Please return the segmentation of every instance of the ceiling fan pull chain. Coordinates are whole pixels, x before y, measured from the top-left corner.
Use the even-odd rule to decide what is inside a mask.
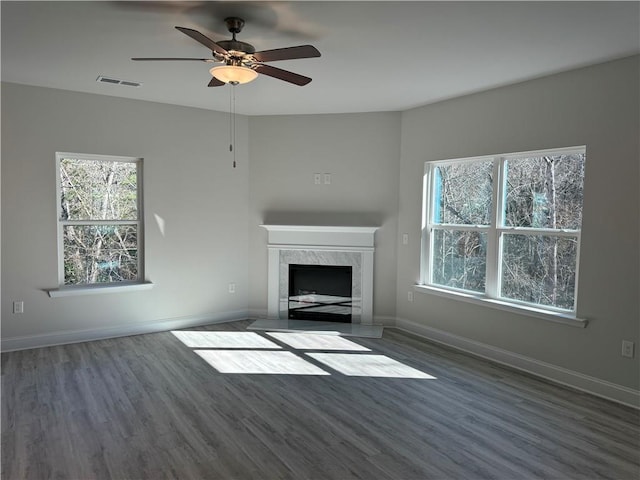
[[[236,168],[236,150],[235,146],[236,140],[236,114],[235,91],[235,84],[231,82],[232,102],[232,140],[233,150],[232,148],[233,154],[233,168]]]
[[[233,168],[236,168],[235,156],[234,147],[234,127],[233,129],[234,121],[234,105],[233,98],[234,92],[233,90],[233,85],[230,86],[232,87],[229,91],[229,152],[231,153],[233,161]]]
[[[233,147],[232,126],[232,92],[230,89],[229,94],[229,143],[229,151],[233,153]]]

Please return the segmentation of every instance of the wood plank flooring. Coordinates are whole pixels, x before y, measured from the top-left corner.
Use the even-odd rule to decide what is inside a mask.
[[[286,343],[286,337],[274,337],[265,332],[247,332],[253,339],[245,348],[242,336],[234,335],[226,345],[224,335],[182,335],[193,342],[190,347],[170,332],[136,336],[2,354],[2,480],[25,479],[365,479],[595,479],[636,480],[640,478],[640,417],[636,410],[537,379],[388,328],[381,339],[349,338],[360,350],[341,343],[333,351],[326,341],[317,349],[306,340]],[[286,374],[220,373],[225,369],[246,368],[260,359],[259,351],[284,352],[282,359],[296,357]],[[350,371],[362,369],[362,376],[346,375],[322,362],[322,354],[382,355],[396,363],[390,371],[379,361],[352,363]],[[205,332],[246,332],[248,321],[185,330]],[[436,378],[407,378],[396,362]],[[320,371],[324,374],[294,374],[301,362],[308,365],[304,372]]]

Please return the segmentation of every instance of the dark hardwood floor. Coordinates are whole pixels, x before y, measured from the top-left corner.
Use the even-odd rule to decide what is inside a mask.
[[[182,340],[169,332],[15,352],[2,353],[2,479],[294,479],[594,479],[637,480],[640,476],[640,424],[639,411],[556,385],[387,328],[382,339],[348,338],[352,342],[371,351],[357,350],[353,344],[289,345],[288,336],[275,338],[264,332],[246,332],[247,321],[186,330],[209,332],[244,332],[248,335],[183,335]],[[275,373],[222,373],[242,369]],[[423,373],[437,378],[408,378]]]

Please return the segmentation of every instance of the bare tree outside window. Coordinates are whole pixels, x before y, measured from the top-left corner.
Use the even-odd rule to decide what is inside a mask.
[[[549,151],[427,163],[425,170],[425,207],[426,217],[425,241],[426,271],[422,273],[425,284],[471,292],[489,297],[564,311],[575,311],[576,281],[582,212],[585,154],[583,148]]]
[[[59,169],[60,215],[59,219],[62,251],[64,285],[79,285],[106,284],[120,282],[134,282],[140,280],[140,263],[139,244],[140,240],[139,161],[118,159],[117,160],[86,158],[95,156],[81,156],[77,158],[59,155],[58,161]]]
[[[434,232],[432,241],[433,257],[432,281],[437,284],[477,292],[484,292],[486,277],[486,261],[487,235],[485,229],[490,224],[492,199],[492,161],[444,164],[434,168],[434,194],[433,223],[439,226]]]
[[[506,173],[505,226],[523,228],[525,234],[505,232],[502,238],[502,264],[501,297],[572,310],[574,305],[577,258],[578,232],[581,227],[585,154],[565,155],[553,155],[507,160],[505,167]]]

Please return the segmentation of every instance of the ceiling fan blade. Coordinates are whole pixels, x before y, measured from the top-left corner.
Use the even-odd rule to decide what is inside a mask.
[[[259,64],[255,64],[250,67],[259,73],[292,83],[301,86],[308,84],[312,79],[292,72],[267,65]]]
[[[269,62],[274,61],[295,59],[319,57],[322,55],[320,53],[316,48],[311,45],[303,45],[298,46],[255,52],[253,56],[257,62]]]
[[[131,60],[136,61],[193,61],[212,62],[216,62],[216,59],[200,58],[185,58],[163,57],[138,57],[136,58],[131,58]]]
[[[227,55],[229,53],[225,49],[218,45],[218,44],[201,33],[195,30],[183,27],[175,26],[176,29],[187,35],[200,43],[208,48],[213,52],[223,55]]]
[[[221,81],[214,77],[213,76],[211,80],[208,84],[208,87],[216,87],[225,85],[225,83]]]

